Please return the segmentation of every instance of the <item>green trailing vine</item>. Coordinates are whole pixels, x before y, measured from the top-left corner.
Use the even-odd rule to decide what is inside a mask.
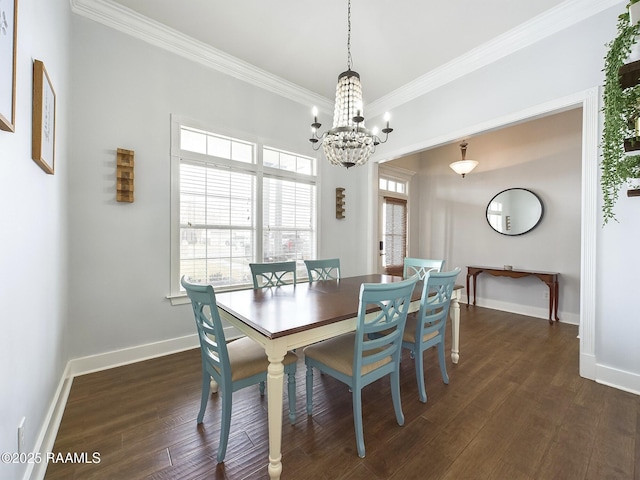
[[[605,58],[604,105],[603,109],[604,117],[604,126],[602,142],[603,158],[601,164],[602,175],[601,182],[603,197],[603,220],[606,225],[610,220],[615,220],[614,208],[621,187],[627,179],[640,176],[640,155],[625,155],[624,144],[625,139],[640,142],[635,129],[635,119],[640,113],[640,86],[625,89],[621,88],[619,78],[619,69],[625,62],[629,54],[639,32],[639,25],[630,25],[629,14],[625,13],[619,16],[617,29],[618,35],[608,46],[608,52]],[[629,5],[636,3],[640,0],[632,0]]]

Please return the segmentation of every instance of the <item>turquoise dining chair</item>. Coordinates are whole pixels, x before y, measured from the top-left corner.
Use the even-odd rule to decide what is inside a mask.
[[[446,370],[445,353],[444,348],[446,327],[449,309],[456,278],[460,272],[459,267],[449,272],[438,272],[434,270],[427,271],[423,280],[423,287],[419,311],[415,314],[410,314],[407,319],[402,341],[402,347],[408,349],[411,357],[414,361],[420,401],[426,404],[427,398],[425,384],[423,360],[423,352],[436,345],[442,379],[445,384],[449,384],[449,378]]]
[[[415,274],[419,274],[420,280],[424,279],[425,273],[430,270],[441,271],[444,266],[445,260],[426,259],[407,257],[404,260],[403,278],[409,278]]]
[[[359,306],[356,331],[316,343],[305,348],[307,415],[312,415],[313,397],[313,367],[346,384],[352,392],[353,411],[358,455],[364,459],[365,453],[362,413],[362,388],[383,377],[390,375],[392,397],[397,423],[403,426],[404,418],[401,406],[399,376],[399,370],[402,336],[413,291],[418,279],[417,275],[409,279],[397,282],[376,284],[368,283],[361,284],[359,296]],[[376,306],[380,309],[371,311],[372,306]],[[370,334],[377,334],[375,339]]]
[[[198,424],[202,424],[211,386],[211,378],[217,383],[222,392],[222,420],[217,458],[217,462],[222,462],[225,457],[230,428],[232,404],[232,393],[243,388],[256,384],[260,384],[260,394],[263,396],[269,363],[264,348],[250,338],[246,337],[227,343],[217,307],[214,289],[211,285],[192,284],[183,275],[181,282],[191,300],[200,343],[202,364],[202,388],[200,409],[197,419]],[[284,370],[288,377],[289,418],[291,423],[295,423],[295,379],[297,356],[289,351],[283,360]]]
[[[293,284],[297,283],[296,269],[297,269],[296,261],[289,261],[285,262],[261,263],[249,263],[253,280],[253,285],[255,289],[284,285],[290,283],[285,280],[286,275],[293,279]]]
[[[319,280],[331,280],[340,278],[340,258],[333,258],[335,259],[305,260],[304,261],[308,275],[309,282],[313,282]]]

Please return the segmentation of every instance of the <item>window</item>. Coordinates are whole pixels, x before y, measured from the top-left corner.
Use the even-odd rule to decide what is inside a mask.
[[[180,284],[181,275],[187,275],[196,281],[211,284],[220,289],[240,288],[252,285],[249,263],[294,260],[298,262],[299,276],[307,276],[302,259],[316,257],[316,160],[242,139],[229,137],[196,128],[174,119],[172,123],[172,227],[171,288],[172,296],[179,296],[183,291]]]
[[[392,192],[404,195],[407,193],[407,181],[389,177],[384,175],[385,174],[380,174],[379,179],[379,189],[385,191]]]

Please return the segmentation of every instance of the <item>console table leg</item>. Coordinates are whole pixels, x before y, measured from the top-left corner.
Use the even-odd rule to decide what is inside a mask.
[[[555,293],[554,298],[555,302],[554,305],[554,309],[555,321],[559,321],[558,312],[559,291],[559,283],[560,282],[556,281],[554,287],[554,291]]]
[[[475,307],[476,303],[477,283],[477,276],[480,272],[473,274],[473,304]]]
[[[549,323],[552,324],[553,322],[552,318],[554,301],[555,294],[555,290],[553,284],[547,284],[549,289]]]

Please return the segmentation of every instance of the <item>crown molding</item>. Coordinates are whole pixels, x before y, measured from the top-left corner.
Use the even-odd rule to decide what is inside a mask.
[[[487,42],[376,100],[366,105],[370,116],[376,116],[428,93],[454,80],[462,77],[559,32],[607,9],[625,3],[618,0],[568,0]]]
[[[110,0],[70,0],[72,12],[191,60],[270,92],[304,105],[315,105],[322,111],[333,112],[333,102],[327,98],[270,73],[181,33]]]
[[[176,54],[263,89],[304,105],[316,105],[323,113],[333,114],[333,101],[194,39],[110,0],[70,0],[72,12],[142,40]],[[410,101],[531,45],[601,12],[607,8],[626,3],[619,0],[568,0],[555,7],[414,80],[367,105],[369,116],[374,117]]]

